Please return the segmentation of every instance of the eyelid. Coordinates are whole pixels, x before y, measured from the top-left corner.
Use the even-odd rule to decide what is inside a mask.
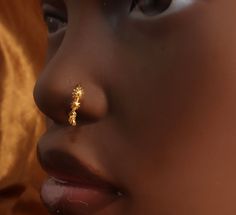
[[[43,9],[44,16],[51,16],[56,18],[63,22],[67,23],[68,22],[67,13],[61,9],[55,7],[49,4],[45,3],[44,3],[42,7]]]
[[[197,2],[197,0],[173,0],[171,4],[168,9],[164,11],[164,12],[157,15],[149,16],[146,15],[141,13],[140,11],[134,11],[132,15],[132,17],[139,19],[151,19],[151,20],[155,19],[159,19],[163,17],[165,17],[171,14],[178,13],[178,12],[187,8],[191,6]]]

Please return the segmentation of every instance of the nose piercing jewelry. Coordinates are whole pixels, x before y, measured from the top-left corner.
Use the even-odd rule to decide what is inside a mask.
[[[68,119],[70,125],[72,126],[76,126],[77,124],[77,119],[76,121],[77,116],[77,112],[81,106],[81,99],[83,98],[84,94],[84,89],[79,85],[78,85],[73,89],[72,96],[71,111],[70,111]]]

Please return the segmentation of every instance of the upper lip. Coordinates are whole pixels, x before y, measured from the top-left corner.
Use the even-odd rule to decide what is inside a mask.
[[[37,150],[38,155],[38,159],[43,169],[47,172],[49,176],[61,181],[72,185],[87,186],[97,188],[101,188],[114,191],[114,190],[118,190],[117,186],[110,182],[104,177],[99,174],[100,172],[87,164],[84,163],[67,148],[63,146],[70,145],[60,141],[58,139],[59,143],[52,142],[50,136],[51,138],[51,132],[48,139],[48,131],[45,139],[45,134],[39,142]]]
[[[38,151],[38,154],[39,160],[43,169],[52,177],[56,178],[56,179],[68,184],[75,185],[86,186],[98,188],[109,189],[114,190],[115,186],[113,185],[101,176],[95,173],[96,171],[91,169],[76,158],[71,155],[59,150],[50,150],[52,151],[48,151],[42,156],[40,155],[40,151]]]

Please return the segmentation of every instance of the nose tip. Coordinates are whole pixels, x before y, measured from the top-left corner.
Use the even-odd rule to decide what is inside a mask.
[[[60,124],[69,125],[69,115],[71,111],[71,104],[73,100],[73,95],[72,97],[73,90],[78,84],[82,87],[84,92],[83,96],[81,100],[81,105],[77,113],[77,120],[78,124],[91,123],[99,120],[105,116],[107,112],[107,101],[104,89],[100,86],[94,83],[85,81],[80,82],[72,84],[65,83],[53,83],[49,84],[49,80],[42,78],[37,81],[34,90],[34,96],[35,102],[38,107],[45,115],[56,123]]]

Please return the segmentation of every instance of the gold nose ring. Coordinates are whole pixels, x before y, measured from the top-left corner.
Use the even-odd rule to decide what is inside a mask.
[[[77,113],[79,109],[81,106],[81,101],[84,95],[84,89],[79,85],[78,85],[73,89],[72,93],[72,97],[71,110],[69,114],[68,120],[70,125],[72,126],[76,126],[77,124]]]

